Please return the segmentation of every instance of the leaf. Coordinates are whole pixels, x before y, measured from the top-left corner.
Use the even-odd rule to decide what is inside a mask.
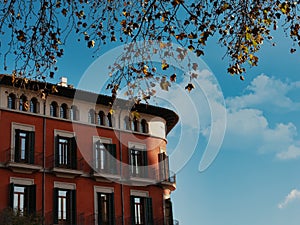
[[[163,70],[167,70],[165,69],[169,68],[169,64],[165,62],[167,61],[163,60],[162,63],[161,67],[162,69]]]
[[[176,82],[176,76],[178,75],[174,74],[170,76],[170,81],[172,82]]]
[[[198,68],[198,64],[197,63],[193,63],[192,69],[195,70],[199,69]]]
[[[191,90],[195,88],[194,84],[192,83],[190,83],[184,88],[190,92]]]
[[[93,48],[95,46],[95,42],[96,41],[92,40],[88,42],[88,46],[89,48]]]

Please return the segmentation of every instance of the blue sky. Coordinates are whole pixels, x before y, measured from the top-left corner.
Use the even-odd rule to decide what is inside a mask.
[[[195,151],[184,147],[180,149],[182,156],[188,155],[190,158],[177,173],[177,189],[172,195],[174,206],[174,217],[183,225],[298,225],[300,220],[300,178],[298,174],[300,167],[300,137],[299,132],[300,122],[299,118],[300,104],[299,98],[300,82],[299,76],[300,68],[300,57],[299,53],[291,55],[289,51],[290,43],[288,39],[277,36],[277,47],[271,47],[267,42],[259,54],[260,58],[259,66],[248,70],[245,82],[240,81],[238,77],[232,77],[226,73],[227,59],[221,60],[225,50],[215,45],[215,40],[210,41],[203,59],[217,79],[225,99],[227,114],[227,123],[225,137],[218,155],[209,168],[199,173],[199,163],[203,155],[207,140],[205,133],[205,125],[197,130],[190,129],[192,135],[199,138]],[[68,76],[71,83],[76,83],[94,59],[90,57],[91,50],[78,48],[77,42],[71,42],[61,63],[60,70],[61,75]],[[178,147],[178,135],[192,127],[184,127],[179,125],[169,136],[168,152],[172,155],[174,149]],[[200,108],[207,103],[196,101],[196,107]],[[103,52],[108,51],[116,46],[105,46]],[[171,163],[171,168],[176,167],[174,159]],[[202,90],[196,89],[195,93]]]
[[[199,172],[199,163],[203,155],[210,134],[207,130],[210,126],[209,122],[207,103],[204,98],[197,99],[197,95],[201,96],[201,89],[196,89],[189,95],[195,106],[194,112],[201,114],[190,116],[200,120],[200,127],[193,127],[193,120],[186,120],[188,116],[182,116],[188,123],[177,127],[169,136],[168,150],[171,156],[178,147],[178,137],[184,133],[191,134],[190,138],[197,141],[195,148],[191,149],[182,144],[178,154],[189,159],[180,166],[177,172],[177,189],[172,195],[174,207],[174,218],[184,225],[299,225],[300,217],[300,178],[299,174],[300,166],[300,103],[299,99],[300,95],[300,53],[290,55],[289,50],[291,43],[279,35],[277,39],[277,47],[271,47],[267,42],[259,54],[260,58],[258,67],[248,70],[245,81],[240,81],[238,77],[232,77],[225,72],[228,64],[228,59],[221,60],[225,50],[216,45],[216,40],[211,40],[202,59],[208,66],[218,82],[226,103],[227,121],[225,137],[217,157],[207,170]],[[59,64],[60,68],[58,76],[67,76],[70,83],[76,86],[87,69],[96,58],[90,57],[93,50],[82,47],[76,40],[68,40],[64,57]],[[101,54],[113,49],[116,45],[108,45],[103,47]],[[216,104],[216,114],[223,112],[223,106]],[[171,168],[177,168],[175,159],[171,163]],[[185,102],[178,97],[177,104]]]

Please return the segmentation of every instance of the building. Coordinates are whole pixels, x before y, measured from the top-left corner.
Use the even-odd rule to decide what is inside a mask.
[[[175,175],[169,171],[168,158],[166,151],[166,136],[179,120],[177,114],[167,109],[149,105],[139,104],[133,109],[127,101],[123,100],[112,111],[111,104],[111,97],[74,89],[72,86],[68,86],[65,79],[57,86],[46,83],[17,78],[7,75],[0,75],[0,203],[0,211],[9,207],[22,214],[31,213],[36,213],[44,218],[43,224],[86,225],[97,224],[108,225],[173,225],[172,206],[170,195],[176,188]]]

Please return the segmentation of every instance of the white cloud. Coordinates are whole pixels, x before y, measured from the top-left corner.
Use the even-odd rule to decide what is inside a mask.
[[[293,189],[286,197],[284,201],[278,204],[278,208],[282,209],[287,207],[288,204],[297,199],[300,200],[300,191],[296,189]]]
[[[300,145],[299,136],[296,125],[292,121],[288,122],[277,121],[275,120],[281,117],[276,117],[276,112],[281,109],[292,110],[299,107],[299,103],[293,101],[287,96],[290,91],[300,87],[299,82],[289,83],[291,82],[283,82],[274,78],[271,78],[265,75],[260,75],[252,81],[246,90],[251,92],[240,96],[226,99],[228,115],[228,119],[226,135],[224,143],[224,147],[231,149],[241,149],[258,151],[260,153],[274,153],[277,158],[281,160],[284,160],[300,158]],[[272,121],[273,125],[269,122]]]
[[[299,157],[300,157],[300,147],[299,147],[292,145],[287,149],[287,151],[280,152],[276,154],[276,157],[279,159],[284,160],[295,159]]]
[[[282,82],[282,81],[262,74],[254,79],[246,89],[246,93],[241,96],[233,97],[226,99],[226,103],[229,108],[237,109],[249,107],[262,108],[265,110],[274,110],[272,109],[281,110],[285,109],[288,110],[298,110],[300,107],[300,102],[294,102],[288,95],[291,91],[296,90],[300,88],[299,82]]]

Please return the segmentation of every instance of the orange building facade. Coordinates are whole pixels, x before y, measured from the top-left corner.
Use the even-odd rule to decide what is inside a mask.
[[[75,89],[62,82],[57,88],[57,92],[53,90],[53,85],[39,82],[18,80],[12,82],[12,77],[7,75],[0,75],[0,180],[0,211],[10,208],[22,214],[38,213],[43,219],[43,224],[92,225],[173,225],[171,193],[176,189],[175,175],[169,171],[168,158],[166,150],[167,141],[165,137],[178,121],[178,116],[173,111],[155,106],[139,104],[133,107],[126,101],[120,99],[116,107],[111,107],[112,98]]]

